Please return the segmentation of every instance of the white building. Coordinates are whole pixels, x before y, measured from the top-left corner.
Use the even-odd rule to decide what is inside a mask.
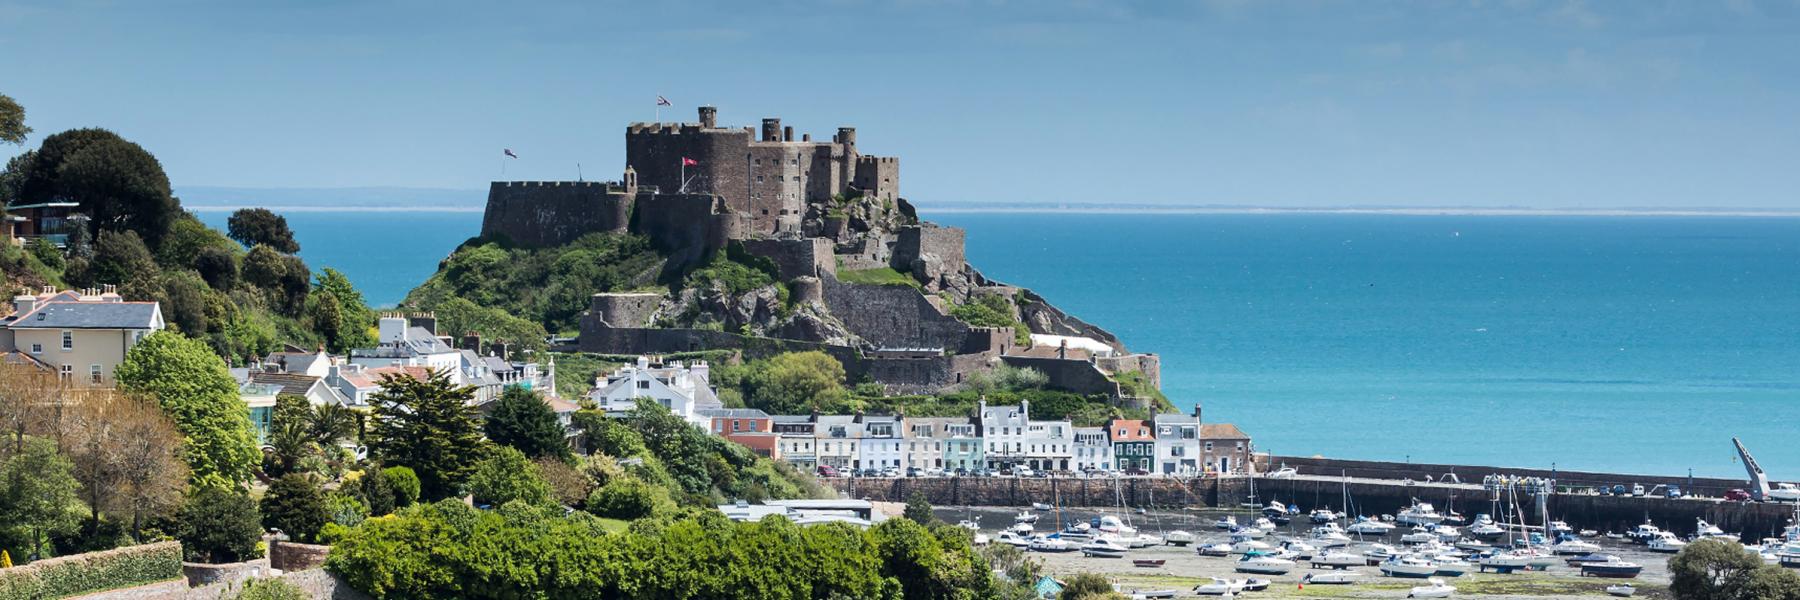
[[[968,426],[969,419],[952,417],[930,417],[926,418],[908,418],[904,420],[904,435],[907,458],[904,467],[923,470],[935,468],[939,469],[954,468],[946,463],[945,459],[947,450],[946,446],[954,436],[952,429],[958,425]]]
[[[1081,427],[1075,429],[1073,465],[1074,470],[1079,472],[1092,471],[1113,471],[1113,459],[1112,442],[1105,427]]]
[[[702,428],[709,427],[710,419],[699,411],[723,408],[710,384],[708,365],[703,361],[696,361],[690,365],[684,365],[678,361],[662,364],[654,363],[647,357],[639,357],[634,365],[624,366],[597,380],[595,390],[588,395],[604,412],[621,417],[635,409],[638,398],[648,398],[660,404],[678,416]]]
[[[863,435],[858,441],[858,457],[852,461],[852,468],[867,469],[904,468],[908,454],[904,448],[902,421],[895,416],[870,416],[860,417]]]
[[[1042,470],[1070,471],[1073,457],[1073,427],[1071,421],[1028,421],[1025,438],[1023,441],[1025,464],[1033,469]]]
[[[819,465],[817,448],[816,425],[813,417],[805,415],[774,415],[770,417],[771,430],[779,436],[778,447],[781,459],[788,462],[801,469],[811,472]]]
[[[985,460],[987,468],[1004,469],[1020,464],[1026,459],[1025,442],[1027,436],[1029,401],[1023,401],[1018,405],[988,406],[984,400],[978,404],[978,414],[980,422],[980,433],[985,446]]]
[[[434,371],[446,373],[456,385],[468,385],[467,378],[462,366],[463,358],[461,352],[451,346],[426,327],[409,324],[406,318],[391,315],[381,317],[378,322],[378,343],[375,348],[353,349],[348,362],[370,368],[383,367],[426,367]]]
[[[63,379],[88,384],[104,384],[110,381],[114,370],[124,359],[129,349],[146,336],[166,326],[157,302],[126,302],[109,287],[105,290],[62,291],[46,288],[41,294],[16,296],[11,307],[0,306],[0,314],[12,310],[0,319],[0,354],[17,352],[59,374]]]
[[[817,439],[816,461],[819,466],[829,466],[842,471],[860,463],[859,442],[864,432],[856,417],[839,415],[820,416],[815,419],[815,435]]]
[[[1155,416],[1153,426],[1156,454],[1153,464],[1155,472],[1167,475],[1195,475],[1201,473],[1204,468],[1200,437],[1201,424],[1199,415],[1161,414]]]

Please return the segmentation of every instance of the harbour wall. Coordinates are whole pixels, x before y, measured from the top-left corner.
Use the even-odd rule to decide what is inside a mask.
[[[1054,478],[990,478],[955,477],[951,478],[828,478],[824,480],[841,494],[851,498],[865,498],[878,502],[906,502],[915,491],[935,506],[1028,506],[1036,502],[1075,507],[1113,507],[1121,504],[1134,507],[1161,507],[1212,506],[1216,501],[1216,486],[1212,480],[1164,478],[1126,478],[1115,481],[1110,479]]]
[[[1727,490],[1748,488],[1747,479],[1730,479],[1677,476],[1665,476],[1489,466],[1334,459],[1318,457],[1272,456],[1263,464],[1265,473],[1284,466],[1293,467],[1302,475],[1380,479],[1443,480],[1447,474],[1455,474],[1462,482],[1479,483],[1486,475],[1501,474],[1522,477],[1554,478],[1559,488],[1595,488],[1606,486],[1642,484],[1647,490],[1659,484],[1680,486],[1686,494],[1721,498]]]

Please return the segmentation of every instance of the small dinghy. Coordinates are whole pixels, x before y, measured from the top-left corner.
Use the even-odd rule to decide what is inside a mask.
[[[1635,587],[1629,584],[1622,584],[1605,587],[1605,592],[1610,595],[1617,597],[1632,597],[1635,593]]]
[[[1250,592],[1259,591],[1263,591],[1267,589],[1271,583],[1270,579],[1255,578],[1249,578],[1243,582],[1243,591]]]
[[[1166,561],[1163,559],[1133,559],[1132,562],[1134,567],[1145,568],[1159,568],[1163,567]]]
[[[1451,596],[1455,592],[1456,588],[1445,583],[1442,579],[1434,578],[1429,578],[1429,585],[1413,587],[1409,590],[1408,598],[1446,598]]]
[[[1044,503],[1039,502],[1035,502],[1031,505],[1034,510],[1043,511],[1047,511],[1055,509],[1052,505]]]

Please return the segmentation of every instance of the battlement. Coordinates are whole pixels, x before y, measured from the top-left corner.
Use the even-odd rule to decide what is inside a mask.
[[[895,157],[874,156],[864,155],[858,157],[857,161],[859,165],[864,164],[892,164],[897,165],[899,159]]]
[[[523,189],[538,188],[576,188],[597,189],[609,193],[629,193],[633,190],[624,183],[613,181],[493,181],[491,185],[490,193],[496,188],[519,188]],[[637,190],[656,191],[654,186],[638,187]]]

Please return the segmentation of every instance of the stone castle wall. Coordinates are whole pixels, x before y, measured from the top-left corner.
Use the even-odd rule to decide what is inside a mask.
[[[598,319],[613,327],[644,327],[649,325],[663,297],[660,293],[598,293],[591,297],[588,318]]]
[[[824,297],[827,307],[852,332],[881,348],[933,348],[954,350],[962,348],[969,331],[969,326],[943,313],[915,289],[909,287],[842,283],[833,279],[824,279]]]
[[[723,206],[717,197],[703,194],[645,194],[639,195],[632,214],[630,231],[646,236],[675,265],[695,265],[720,249],[739,232],[740,221],[736,215]]]
[[[1115,398],[1121,395],[1119,386],[1091,363],[1081,360],[1016,356],[1001,356],[1002,360],[1008,365],[1019,368],[1031,368],[1043,372],[1047,377],[1051,386],[1082,394],[1104,394]]]
[[[892,253],[892,266],[897,270],[913,273],[914,277],[929,286],[939,282],[943,276],[959,272],[965,263],[965,232],[962,228],[940,226],[928,223],[918,226],[905,228],[899,232]]]
[[[565,244],[590,233],[626,231],[632,197],[615,184],[596,182],[498,182],[491,183],[482,226],[482,237],[504,237],[522,246],[545,247]]]
[[[1106,357],[1094,357],[1094,364],[1102,370],[1114,374],[1136,371],[1142,373],[1148,383],[1157,389],[1161,390],[1160,365],[1160,357],[1155,354],[1129,354]]]
[[[789,281],[800,276],[835,277],[836,263],[832,242],[824,238],[783,238],[779,239],[745,239],[740,242],[746,251],[754,255],[769,258],[777,264],[781,281]]]

